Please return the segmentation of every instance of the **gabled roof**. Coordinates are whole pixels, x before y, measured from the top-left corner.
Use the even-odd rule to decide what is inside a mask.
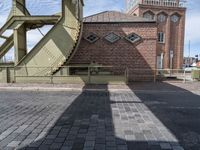
[[[83,21],[86,23],[109,23],[126,22],[155,22],[155,20],[151,20],[141,17],[139,17],[131,15],[116,11],[105,11],[103,12],[89,16],[84,18]]]

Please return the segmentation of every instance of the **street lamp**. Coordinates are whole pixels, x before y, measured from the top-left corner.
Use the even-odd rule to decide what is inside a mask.
[[[173,63],[174,51],[172,50],[170,50],[170,77],[172,75]]]

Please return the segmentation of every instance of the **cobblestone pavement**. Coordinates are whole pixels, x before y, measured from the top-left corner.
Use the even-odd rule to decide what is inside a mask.
[[[0,92],[0,150],[4,150],[25,149],[29,150],[39,149],[43,150],[47,149],[76,150],[184,150],[200,150],[200,96],[175,86],[166,84],[167,88],[180,89],[175,92],[169,91],[145,92],[145,90],[141,92],[127,91],[110,92],[106,91],[60,92],[32,92],[28,91],[14,92]]]

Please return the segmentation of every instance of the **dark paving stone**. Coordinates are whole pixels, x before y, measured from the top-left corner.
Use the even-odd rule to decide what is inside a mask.
[[[53,150],[57,150],[61,149],[62,145],[62,143],[54,143],[48,148]]]
[[[151,145],[151,143],[164,143],[170,141],[171,146],[178,145],[177,147],[182,148],[176,141],[179,140],[186,150],[198,150],[200,141],[200,123],[197,118],[200,118],[200,96],[198,95],[170,85],[157,85],[157,92],[142,91],[133,93],[125,91],[111,92],[88,92],[90,91],[80,92],[19,92],[0,92],[1,99],[0,100],[0,149],[4,149],[7,145],[13,141],[20,141],[24,142],[26,148],[53,149],[90,149],[94,147],[101,150],[105,149],[128,150],[155,150],[160,149],[160,145]],[[164,86],[167,90],[171,89],[178,92],[160,92],[160,89],[164,90]],[[26,142],[32,139],[34,147],[30,147]],[[8,130],[10,127],[14,127],[13,130]],[[44,131],[44,135],[38,136]]]
[[[147,142],[127,142],[128,149],[129,149],[132,150],[130,149],[144,150],[148,150],[149,147]]]

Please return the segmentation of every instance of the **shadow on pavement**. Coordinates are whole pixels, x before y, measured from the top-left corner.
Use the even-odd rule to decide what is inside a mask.
[[[186,150],[200,150],[200,95],[194,93],[188,90],[184,89],[185,84],[182,84],[184,88],[181,88],[181,84],[177,86],[167,83],[159,83],[151,84],[145,83],[142,89],[146,89],[146,91],[137,92],[138,88],[133,85],[129,85],[129,87],[136,95],[141,101],[145,105],[146,105],[155,116],[176,138],[182,147]],[[197,88],[196,91],[200,91]]]
[[[38,137],[35,141],[30,144],[25,145],[21,145],[21,150],[26,149],[52,149],[75,150],[160,150],[165,149],[178,150],[182,150],[182,146],[187,150],[199,150],[200,116],[200,96],[194,94],[178,87],[176,87],[166,83],[152,84],[149,86],[147,82],[143,87],[144,91],[136,91],[134,84],[129,86],[132,91],[126,92],[109,92],[106,84],[104,87],[105,91],[88,91],[86,85],[83,90],[83,91],[63,113],[53,126],[42,136]],[[145,85],[152,87],[145,91]]]

